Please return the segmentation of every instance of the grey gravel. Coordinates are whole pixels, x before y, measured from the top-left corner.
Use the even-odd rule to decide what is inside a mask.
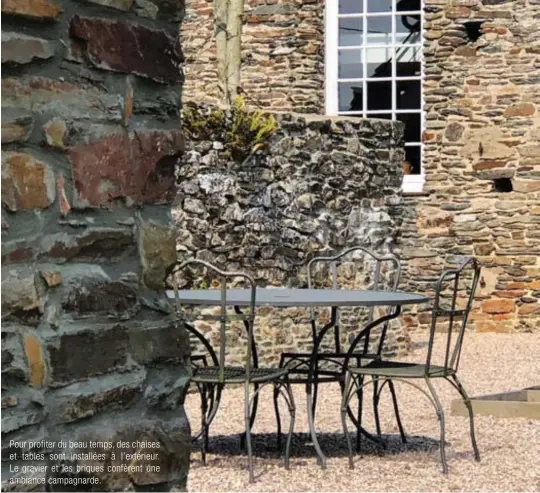
[[[295,385],[297,419],[290,472],[284,469],[281,456],[276,450],[274,413],[270,388],[263,389],[254,434],[256,484],[248,484],[246,456],[239,449],[239,435],[243,429],[242,417],[243,389],[227,389],[220,410],[211,429],[210,451],[207,468],[202,465],[198,448],[194,447],[188,483],[188,491],[540,491],[540,421],[521,418],[505,419],[488,416],[476,416],[477,437],[482,459],[480,463],[474,461],[468,433],[468,419],[450,414],[451,400],[458,396],[448,383],[435,382],[446,413],[447,454],[451,473],[446,477],[441,474],[438,449],[439,428],[435,413],[422,393],[404,384],[396,384],[404,426],[409,439],[406,445],[401,444],[392,409],[389,393],[385,391],[380,403],[381,424],[388,447],[384,450],[366,440],[362,441],[363,451],[355,457],[355,469],[351,471],[347,467],[346,446],[339,417],[339,386],[333,384],[322,387],[317,415],[317,427],[322,436],[321,444],[328,457],[328,468],[322,471],[317,464],[313,449],[308,443],[304,387]],[[459,375],[471,396],[521,389],[540,383],[540,334],[467,333],[465,341]],[[406,360],[422,361],[427,334],[411,334],[416,348]],[[187,399],[187,407],[193,430],[199,425],[198,396],[190,393]],[[364,414],[364,423],[369,430],[374,429],[372,411],[368,408]],[[369,395],[365,405],[370,408]],[[281,416],[287,416],[283,406]]]

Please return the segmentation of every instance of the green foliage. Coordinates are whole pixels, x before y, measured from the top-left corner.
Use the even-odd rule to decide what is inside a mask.
[[[242,162],[253,153],[264,148],[268,140],[279,127],[274,116],[261,110],[253,111],[247,110],[243,96],[237,96],[231,111],[231,118],[229,122],[226,112],[220,109],[216,109],[209,114],[205,114],[195,105],[187,106],[183,113],[183,128],[188,138],[199,141],[210,140],[217,140],[223,143],[225,150],[231,158],[238,162]]]

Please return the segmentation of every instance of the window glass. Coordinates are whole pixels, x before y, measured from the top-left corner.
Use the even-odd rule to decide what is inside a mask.
[[[367,0],[367,13],[380,12],[392,12],[392,0]],[[357,4],[362,4],[362,0],[357,0]]]
[[[356,83],[339,83],[339,111],[363,111],[363,82],[358,82]]]
[[[421,47],[401,46],[395,49],[396,70],[396,74],[398,77],[403,76],[421,76]]]
[[[351,78],[362,78],[363,76],[362,49],[340,50],[338,56],[338,73],[340,79]]]
[[[397,113],[397,120],[402,121],[405,125],[405,130],[404,137],[406,142],[414,142],[419,143],[421,138],[421,113]]]
[[[392,43],[392,16],[379,16],[369,17],[366,18],[367,22],[367,35],[366,40],[367,44],[375,44],[379,45],[390,44]]]
[[[363,0],[339,0],[339,14],[363,13]],[[329,0],[334,1],[336,0]]]
[[[392,81],[384,82],[375,82],[369,81],[367,84],[367,110],[392,110]]]
[[[392,67],[391,58],[392,48],[381,47],[379,48],[372,48],[366,49],[366,69],[367,71],[366,76],[370,78],[391,77],[392,73]]]
[[[339,46],[359,46],[363,44],[363,18],[343,18],[339,20]]]
[[[337,77],[337,112],[351,114],[366,118],[378,118],[398,120],[405,124],[404,138],[409,172],[421,174],[422,90],[422,18],[423,14],[421,0],[325,0],[333,4],[330,10],[337,13],[339,30],[337,52],[338,64]]]
[[[421,81],[417,80],[398,80],[396,83],[396,106],[398,110],[409,109],[417,110],[417,109],[421,108]]]

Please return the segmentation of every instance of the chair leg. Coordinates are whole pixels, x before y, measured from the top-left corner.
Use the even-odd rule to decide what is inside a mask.
[[[201,444],[201,456],[204,467],[207,465],[207,459],[206,457],[208,445],[208,429],[209,427],[207,421],[208,403],[206,397],[207,392],[206,385],[203,384],[201,387]]]
[[[274,407],[277,425],[277,446],[278,450],[281,449],[282,442],[281,431],[281,422],[280,415],[278,397],[279,399],[279,389],[277,385],[274,385],[273,396]]]
[[[407,442],[400,416],[395,388],[392,380],[389,380],[388,383],[389,387],[392,397],[394,410],[397,422],[401,437],[402,443],[407,443]]]
[[[378,410],[379,398],[379,379],[374,377],[373,380],[374,381],[373,386],[373,409],[376,428],[376,432],[379,437],[381,436],[381,430],[379,414]]]
[[[315,419],[316,409],[317,405],[318,391],[318,384],[317,377],[315,377],[313,384],[313,392],[312,407],[312,411],[313,419]]]
[[[462,397],[466,406],[468,410],[470,426],[470,435],[475,458],[476,461],[480,461],[480,456],[476,441],[474,423],[474,415],[470,399],[463,386],[455,374],[453,378],[457,386],[456,388]]]
[[[362,437],[361,428],[362,421],[363,403],[363,386],[362,388],[363,381],[363,377],[359,381],[359,390],[357,391],[358,405],[357,423],[356,440],[356,452],[359,453],[361,448],[361,435]]]
[[[260,394],[256,393],[253,399],[253,405],[251,410],[250,423],[250,431],[253,426],[255,421],[258,407],[258,403],[259,395]],[[246,435],[247,434],[243,433],[240,438],[240,446],[242,450],[245,449],[246,441]],[[257,390],[259,386],[256,384],[254,384],[254,392],[257,392]]]
[[[445,450],[445,429],[444,412],[439,399],[437,395],[433,386],[429,380],[429,378],[425,378],[426,383],[433,399],[434,404],[435,404],[440,425],[440,453],[442,465],[442,470],[443,474],[448,474],[448,467],[446,459]]]
[[[291,385],[287,382],[283,384],[287,393],[288,398],[287,401],[290,417],[290,422],[289,431],[286,444],[285,455],[285,467],[288,471],[290,463],[290,454],[295,422],[295,407],[294,398]]]
[[[349,435],[347,424],[347,418],[348,400],[349,388],[351,384],[351,374],[347,373],[343,390],[341,408],[341,417],[343,429],[346,439],[348,448],[349,458],[349,468],[354,470],[353,455],[352,446],[350,434]]]
[[[251,418],[249,396],[249,383],[247,380],[244,385],[245,389],[245,404],[244,408],[245,434],[245,439],[247,447],[248,459],[248,464],[249,482],[252,483],[254,482],[253,464],[252,454],[251,435]]]

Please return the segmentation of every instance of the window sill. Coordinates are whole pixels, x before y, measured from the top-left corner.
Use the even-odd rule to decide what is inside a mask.
[[[413,195],[424,194],[429,195],[424,191],[425,177],[422,173],[417,175],[404,175],[403,179],[402,188],[403,195]]]

